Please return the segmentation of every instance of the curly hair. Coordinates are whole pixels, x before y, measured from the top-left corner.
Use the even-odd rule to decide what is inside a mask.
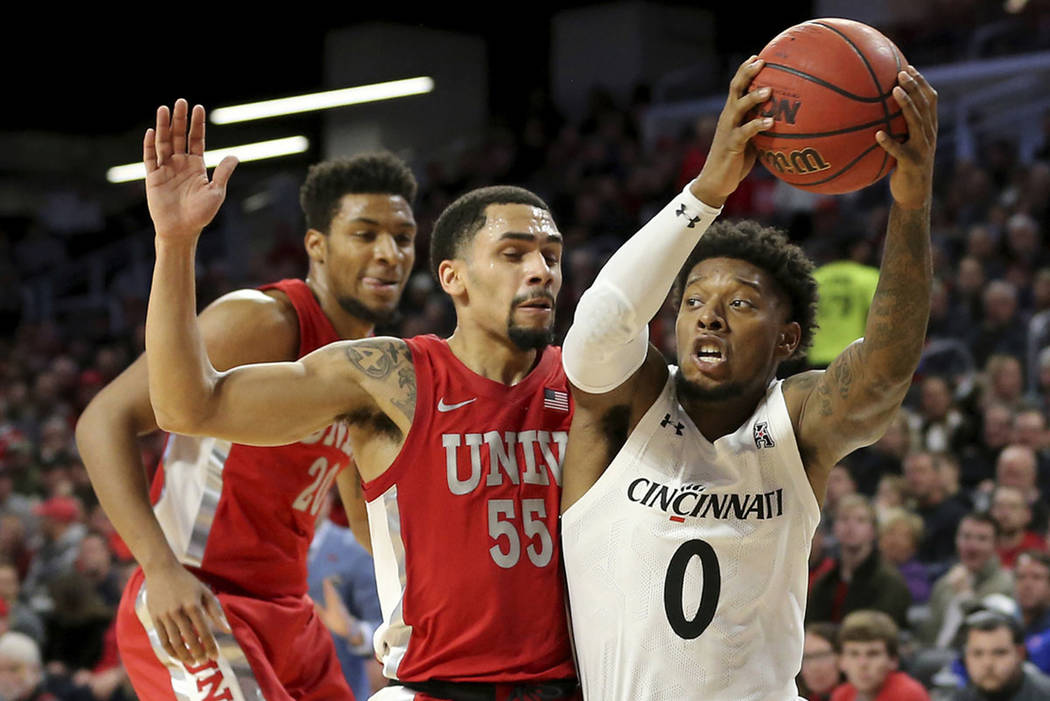
[[[417,182],[409,167],[398,157],[388,152],[376,152],[324,161],[310,167],[305,181],[300,189],[300,204],[306,218],[307,227],[327,234],[333,217],[339,209],[342,196],[349,194],[382,194],[401,195],[410,205],[416,197]]]
[[[550,208],[543,199],[526,189],[515,186],[490,186],[473,190],[461,196],[445,208],[435,223],[431,234],[430,253],[430,269],[435,278],[439,278],[438,269],[442,261],[454,259],[460,255],[463,246],[486,224],[486,208],[491,205],[504,204],[522,204],[532,206],[550,212]]]
[[[811,344],[816,327],[817,285],[813,275],[814,265],[801,248],[791,243],[781,231],[771,227],[764,227],[753,220],[720,221],[713,224],[700,240],[679,272],[675,283],[673,299],[676,306],[680,305],[686,281],[693,268],[703,260],[721,257],[741,259],[762,269],[772,277],[780,291],[786,295],[791,305],[789,319],[798,323],[801,328],[800,342],[792,357],[802,357]]]

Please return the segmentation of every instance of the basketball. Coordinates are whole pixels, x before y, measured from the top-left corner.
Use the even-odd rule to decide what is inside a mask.
[[[896,161],[876,142],[875,134],[880,129],[899,141],[906,139],[907,127],[899,105],[891,94],[899,73],[908,63],[893,42],[871,26],[851,20],[833,18],[812,20],[791,27],[774,38],[758,55],[766,62],[754,79],[748,91],[770,86],[771,98],[756,109],[754,116],[773,117],[774,127],[753,137],[760,161],[774,176],[798,188],[821,194],[840,194],[855,191],[877,182],[892,170]]]

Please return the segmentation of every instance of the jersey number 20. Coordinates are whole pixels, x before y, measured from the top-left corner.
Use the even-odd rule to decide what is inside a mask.
[[[679,637],[689,640],[699,637],[713,619],[720,594],[721,575],[717,557],[712,547],[706,541],[696,539],[687,541],[681,545],[672,557],[665,577],[664,596],[665,613],[672,629]],[[702,586],[699,607],[692,619],[686,617],[683,604],[683,594],[686,570],[689,563],[694,556],[699,557],[702,570]]]

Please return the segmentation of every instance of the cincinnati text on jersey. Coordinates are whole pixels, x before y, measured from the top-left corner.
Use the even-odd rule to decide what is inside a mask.
[[[637,478],[628,485],[627,496],[630,501],[669,514],[672,520],[682,522],[685,517],[746,520],[751,519],[762,520],[781,516],[783,512],[783,487],[768,492],[747,494],[731,493],[720,494],[706,491],[702,485],[669,486],[644,478]]]

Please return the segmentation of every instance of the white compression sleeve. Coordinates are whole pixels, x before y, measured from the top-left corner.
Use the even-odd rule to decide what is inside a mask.
[[[563,362],[567,377],[574,386],[586,392],[598,394],[611,391],[628,379],[644,362],[648,347],[648,323],[659,311],[680,269],[703,234],[721,211],[705,204],[692,195],[687,187],[625,243],[609,260],[598,275],[594,283],[582,296],[563,346]]]

